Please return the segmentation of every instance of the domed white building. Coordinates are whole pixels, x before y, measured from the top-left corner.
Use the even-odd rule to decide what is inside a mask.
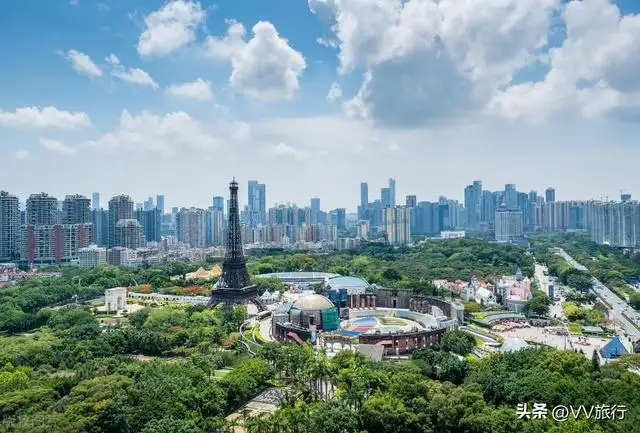
[[[277,338],[289,331],[295,331],[305,339],[299,331],[305,331],[304,334],[319,331],[330,331],[338,329],[340,323],[338,315],[338,311],[334,304],[327,297],[317,294],[308,294],[299,298],[285,311],[274,312],[272,316],[274,334]],[[279,333],[277,328],[283,328],[287,329],[281,329]]]

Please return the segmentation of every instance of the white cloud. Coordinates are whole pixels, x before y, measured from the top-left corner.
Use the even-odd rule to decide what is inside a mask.
[[[308,156],[308,152],[294,147],[285,143],[279,143],[268,148],[268,152],[271,156],[279,158],[286,158],[291,159],[298,162],[305,160]]]
[[[66,54],[62,54],[71,62],[73,68],[78,72],[85,75],[93,77],[97,77],[102,76],[102,71],[100,67],[93,62],[89,55],[86,54],[73,49],[71,49]]]
[[[269,22],[260,21],[252,28],[253,36],[248,42],[244,40],[245,34],[245,29],[243,25],[233,20],[226,20],[229,27],[224,38],[209,37],[205,44],[208,54],[218,59],[231,61],[232,71],[229,81],[233,89],[250,97],[267,101],[293,98],[299,88],[299,78],[306,66],[306,62],[302,54],[290,47],[287,40],[280,37],[275,27]]]
[[[72,129],[83,126],[90,126],[91,122],[89,116],[83,112],[76,112],[62,111],[55,107],[48,106],[41,109],[33,107],[28,107],[18,108],[13,112],[0,111],[0,125],[28,128],[33,128]]]
[[[105,58],[106,62],[112,65],[118,65],[120,64],[120,60],[119,59],[115,54],[111,53],[110,55]]]
[[[228,27],[226,37],[220,38],[210,36],[206,38],[205,46],[208,54],[213,57],[222,60],[231,60],[234,54],[244,47],[246,44],[245,40],[246,30],[243,24],[233,20],[226,20]]]
[[[122,65],[119,58],[114,54],[112,53],[105,58],[106,62],[112,66],[111,75],[125,82],[132,84],[151,87],[155,90],[159,87],[157,84],[146,71],[138,68],[127,68]]]
[[[158,88],[158,84],[152,79],[148,73],[138,68],[126,69],[123,68],[114,70],[111,74],[115,77],[120,79],[125,82],[132,84],[143,86],[148,86],[153,88],[154,90]]]
[[[559,0],[481,0],[473,2],[463,2],[455,0],[388,0],[374,3],[364,0],[343,0],[339,2],[314,0],[309,2],[313,10],[322,7],[325,12],[333,12],[334,23],[332,28],[339,43],[340,72],[347,73],[361,67],[365,70],[365,78],[357,96],[346,105],[350,111],[383,124],[411,126],[426,126],[438,124],[481,112],[498,90],[509,83],[517,72],[535,61],[538,53],[545,45],[553,11],[559,7]]]
[[[264,100],[292,99],[299,88],[299,77],[307,66],[303,56],[288,45],[288,41],[280,37],[274,26],[268,22],[258,22],[252,29],[254,37],[232,56],[232,73],[230,79],[231,87],[251,97]]]
[[[337,48],[338,46],[338,42],[332,39],[329,39],[320,37],[316,39],[316,42],[320,45],[330,48]]]
[[[211,100],[213,94],[211,88],[211,82],[202,80],[200,77],[196,81],[180,84],[172,84],[166,89],[166,93],[172,96],[180,98],[201,101]]]
[[[15,152],[15,157],[20,160],[25,160],[29,158],[30,156],[30,155],[28,151],[24,149],[20,149]]]
[[[493,113],[518,118],[531,117],[542,120],[551,115],[562,111],[579,112],[588,118],[609,117],[621,120],[640,120],[640,44],[640,15],[621,16],[618,6],[607,0],[584,0],[568,2],[563,12],[567,36],[562,45],[549,52],[549,71],[544,80],[538,82],[515,85],[499,93],[490,106]]]
[[[69,155],[75,154],[76,150],[65,144],[61,141],[43,138],[39,138],[39,144],[48,150],[59,153]]]
[[[160,10],[153,12],[144,18],[145,30],[141,35],[137,47],[138,53],[142,56],[158,56],[165,55],[196,40],[196,31],[205,18],[206,14],[202,9],[200,3],[187,0],[174,0],[164,5]]]
[[[338,82],[333,82],[329,91],[327,95],[327,101],[332,102],[334,102],[342,98],[342,91],[340,86]]]
[[[166,155],[175,154],[178,150],[191,149],[202,151],[209,151],[218,149],[223,143],[207,133],[201,124],[186,113],[181,111],[171,113],[161,116],[145,111],[138,115],[134,115],[123,109],[118,127],[113,131],[85,144],[86,147],[107,151],[157,152]]]

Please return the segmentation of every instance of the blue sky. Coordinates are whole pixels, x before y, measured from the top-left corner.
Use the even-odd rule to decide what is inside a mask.
[[[359,200],[359,181],[370,181],[371,200],[390,175],[398,179],[398,195],[417,194],[419,200],[435,200],[440,194],[461,200],[464,185],[481,178],[489,189],[501,189],[505,183],[516,183],[523,191],[556,186],[559,199],[584,199],[617,195],[620,188],[640,196],[640,180],[631,174],[640,155],[636,137],[640,134],[640,49],[628,41],[639,40],[640,3],[634,1],[480,0],[469,6],[450,0],[428,2],[383,0],[376,7],[364,0],[169,0],[94,1],[90,0],[5,0],[0,7],[0,161],[0,188],[25,198],[31,192],[46,191],[62,199],[63,194],[101,192],[104,203],[112,194],[129,193],[136,202],[163,192],[169,206],[208,206],[212,195],[223,194],[230,176],[267,183],[267,203],[290,201],[305,205],[311,196],[320,196],[323,208],[344,207],[353,209]],[[232,20],[245,29],[243,37],[224,39]],[[186,39],[174,44],[165,30],[173,24]],[[341,91],[328,97],[332,85]]]

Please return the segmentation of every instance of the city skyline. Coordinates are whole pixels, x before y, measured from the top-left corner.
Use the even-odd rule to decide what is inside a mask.
[[[212,206],[213,199],[222,197],[226,201],[228,197],[214,193],[196,203],[176,203],[161,192],[153,193],[143,193],[140,197],[134,196],[125,190],[112,195],[97,191],[86,193],[71,190],[58,195],[45,191],[32,191],[23,196],[7,189],[3,189],[9,193],[18,197],[23,209],[27,199],[30,195],[44,193],[54,197],[61,203],[66,196],[79,194],[91,200],[91,209],[94,209],[93,199],[97,198],[100,202],[100,208],[108,209],[108,201],[114,197],[125,195],[129,196],[135,205],[143,205],[144,209],[148,210],[147,204],[149,199],[156,207],[158,197],[162,197],[162,207],[165,213],[170,213],[172,208],[193,208],[206,209]],[[370,203],[382,199],[383,190],[388,189],[389,181],[394,180],[394,188],[397,183],[397,176],[385,177],[386,182],[373,184],[367,180],[363,180],[355,185],[353,196],[347,205],[334,207],[325,205],[327,201],[331,202],[330,198],[324,198],[319,196],[309,195],[307,199],[300,202],[288,199],[276,200],[270,199],[274,192],[267,182],[263,182],[258,185],[266,189],[265,211],[269,208],[282,205],[295,205],[302,208],[311,206],[312,199],[320,199],[323,211],[344,208],[351,214],[357,213],[357,208],[361,205],[362,195],[362,183],[367,184],[367,194]],[[554,201],[620,201],[621,194],[630,194],[633,201],[638,199],[634,192],[626,189],[618,189],[609,195],[599,196],[592,194],[587,197],[569,197],[561,190],[559,195],[555,185],[548,185],[537,188],[526,188],[516,183],[507,183],[487,186],[486,182],[481,179],[476,179],[472,182],[480,181],[482,189],[492,191],[503,191],[507,185],[514,185],[517,191],[527,193],[536,192],[539,197],[545,198],[546,192],[550,188],[554,191],[553,195]],[[457,192],[450,195],[436,192],[429,197],[414,193],[410,187],[399,190],[410,192],[398,194],[397,189],[395,195],[395,204],[400,206],[404,205],[407,196],[417,198],[417,202],[424,201],[437,202],[440,197],[445,197],[449,200],[455,200],[463,204],[465,203],[465,188],[471,180],[448,184],[452,187],[459,187]],[[238,178],[242,193],[239,202],[242,209],[249,206],[247,195],[249,189],[248,182],[257,182],[252,179],[244,182]],[[375,187],[380,184],[380,188]]]
[[[440,194],[461,200],[459,177],[482,179],[488,188],[498,189],[506,180],[526,190],[555,186],[564,198],[586,199],[617,196],[619,188],[640,193],[640,179],[633,175],[640,151],[637,145],[640,79],[633,72],[640,52],[624,41],[638,40],[638,2],[621,0],[472,2],[387,0],[374,9],[357,0],[265,1],[246,9],[241,2],[141,0],[110,5],[94,0],[45,2],[33,8],[30,0],[8,2],[0,19],[0,44],[7,64],[0,72],[0,160],[4,161],[0,185],[23,199],[30,193],[43,190],[59,198],[68,193],[100,193],[107,198],[126,191],[140,203],[159,192],[167,196],[166,209],[188,203],[203,207],[233,175],[242,180],[258,179],[269,187],[268,201],[306,203],[310,196],[322,198],[325,208],[352,207],[358,183],[367,178],[374,192],[392,175],[397,181],[397,201],[409,194],[433,200]],[[513,23],[504,30],[498,23]],[[490,7],[490,15],[477,12]]]

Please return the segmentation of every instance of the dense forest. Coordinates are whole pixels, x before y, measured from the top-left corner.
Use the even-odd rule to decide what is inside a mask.
[[[340,352],[333,358],[296,344],[266,344],[257,357],[247,358],[233,333],[245,313],[240,310],[212,310],[199,307],[169,307],[139,310],[123,325],[101,328],[95,315],[79,306],[42,311],[46,325],[30,335],[3,336],[0,364],[0,431],[46,433],[97,432],[189,433],[222,431],[231,425],[225,417],[266,388],[277,385],[288,390],[275,413],[247,419],[239,418],[249,432],[315,433],[354,432],[492,433],[523,432],[626,433],[638,431],[640,399],[640,375],[628,369],[640,367],[639,355],[632,355],[600,367],[579,353],[530,348],[516,353],[497,354],[481,360],[469,360],[452,352],[468,353],[470,340],[448,333],[440,350],[418,350],[410,360],[400,362],[372,362],[352,352]],[[546,403],[550,408],[555,405],[625,405],[627,419],[614,421],[579,420],[560,423],[549,420],[517,419],[517,403]],[[334,390],[332,399],[323,398],[328,388]],[[140,354],[153,356],[141,359]]]

